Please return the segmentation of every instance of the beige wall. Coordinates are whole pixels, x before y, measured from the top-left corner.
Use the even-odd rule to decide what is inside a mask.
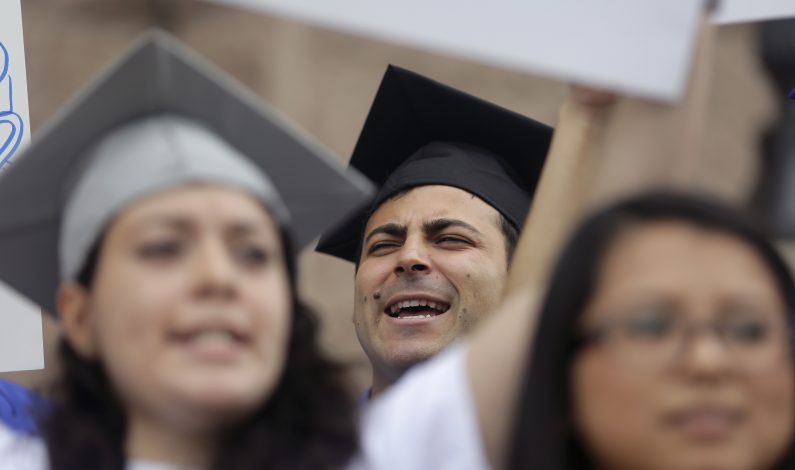
[[[545,122],[554,123],[556,111],[566,91],[561,82],[511,72],[255,14],[188,0],[22,0],[27,54],[32,128],[36,130],[84,83],[150,25],[161,23],[236,77],[315,136],[344,160],[348,159],[386,64],[393,63],[415,70]],[[696,165],[703,186],[735,201],[745,200],[756,175],[755,137],[772,111],[772,98],[754,57],[752,28],[740,25],[719,31],[710,103],[707,151],[704,159]],[[351,317],[353,267],[346,263],[310,252],[302,256],[302,292],[323,317],[323,343],[333,355],[354,365],[356,387],[363,387],[369,379],[369,368],[353,332]],[[40,379],[42,374],[15,376],[22,380]],[[48,368],[53,366],[48,354]]]

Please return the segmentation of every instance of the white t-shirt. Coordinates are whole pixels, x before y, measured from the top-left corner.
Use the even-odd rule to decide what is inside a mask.
[[[348,467],[353,470],[479,470],[488,468],[465,367],[466,349],[465,344],[456,344],[435,358],[415,368],[382,396],[372,402],[363,413],[360,425],[361,450]],[[41,439],[16,433],[0,423],[0,470],[49,470],[46,449]],[[152,462],[130,461],[126,470],[191,470],[186,468]]]
[[[433,359],[412,369],[394,386],[367,406],[362,417],[360,428],[361,449],[359,454],[352,465],[352,469],[392,470],[479,470],[488,468],[473,400],[466,372],[466,344],[460,343],[452,346]]]
[[[43,443],[40,439],[28,435],[15,432],[0,422],[0,470],[46,470],[48,461],[46,450]]]

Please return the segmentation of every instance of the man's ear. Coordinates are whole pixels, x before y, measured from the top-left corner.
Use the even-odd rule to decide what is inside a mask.
[[[66,281],[59,287],[56,300],[61,326],[67,341],[78,354],[87,359],[92,359],[96,357],[97,349],[93,326],[88,299],[88,293],[85,287],[74,281]]]

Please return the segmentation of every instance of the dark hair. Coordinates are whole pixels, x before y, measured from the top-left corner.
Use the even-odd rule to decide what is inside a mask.
[[[275,390],[263,405],[245,420],[226,432],[210,468],[214,470],[283,469],[329,469],[344,468],[358,447],[355,428],[353,403],[343,384],[343,367],[324,358],[317,345],[317,324],[315,314],[298,300],[295,282],[295,260],[289,245],[290,238],[283,232],[285,259],[290,277],[293,312],[291,335],[284,372]],[[46,441],[52,470],[123,470],[125,465],[124,442],[127,422],[124,410],[101,363],[83,359],[62,339],[60,346],[60,356],[63,367],[62,378],[52,405],[41,421],[42,433]],[[97,243],[77,280],[86,286],[91,286],[97,261],[101,254],[101,243]]]
[[[500,228],[503,234],[505,242],[507,261],[508,267],[510,267],[519,236],[519,229],[512,224],[507,218],[500,213],[499,218]]]
[[[511,262],[519,237],[520,228],[514,226],[503,214],[498,212],[498,217],[497,222],[504,237],[506,252],[507,267],[510,267]],[[361,255],[363,247],[365,234],[363,228],[359,238],[356,252],[357,256],[354,264],[357,271],[361,260]],[[397,200],[417,187],[411,187],[405,188],[388,197],[385,201]],[[367,215],[366,220],[370,218],[381,205],[373,207]]]
[[[771,243],[740,213],[704,198],[671,192],[660,191],[638,196],[613,205],[588,218],[578,228],[564,250],[553,273],[529,354],[529,368],[525,375],[520,403],[514,424],[515,431],[509,456],[511,469],[567,470],[595,468],[573,430],[570,375],[572,363],[576,356],[578,339],[578,320],[595,289],[597,275],[606,253],[619,235],[640,224],[665,220],[680,221],[737,237],[755,250],[773,275],[788,311],[786,320],[792,326],[795,309],[795,286],[788,268]],[[784,460],[791,469],[795,458],[791,449]]]

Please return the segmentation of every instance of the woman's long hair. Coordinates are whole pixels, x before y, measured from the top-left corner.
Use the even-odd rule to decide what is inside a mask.
[[[316,316],[297,298],[295,258],[289,244],[290,237],[282,232],[285,260],[290,278],[293,313],[286,363],[279,383],[265,403],[245,420],[223,434],[210,470],[289,469],[332,469],[343,468],[357,449],[353,404],[344,386],[344,371],[342,367],[324,358],[318,347]],[[62,365],[62,378],[51,406],[41,417],[41,430],[47,445],[52,470],[123,470],[126,462],[124,445],[127,423],[123,405],[114,391],[101,363],[82,358],[62,339],[59,352]],[[80,283],[90,288],[101,248],[98,242],[78,279]]]
[[[742,240],[758,254],[775,278],[778,289],[788,310],[787,321],[792,327],[795,308],[795,286],[788,268],[770,242],[740,213],[708,200],[672,192],[654,192],[632,198],[600,211],[581,224],[565,248],[553,273],[529,354],[529,368],[525,377],[510,450],[510,469],[557,470],[589,469],[594,467],[572,425],[571,369],[577,353],[578,321],[595,289],[597,276],[606,253],[619,235],[643,223],[668,220],[684,222],[710,230],[729,234]],[[783,468],[795,468],[795,454],[790,450],[785,458]]]

